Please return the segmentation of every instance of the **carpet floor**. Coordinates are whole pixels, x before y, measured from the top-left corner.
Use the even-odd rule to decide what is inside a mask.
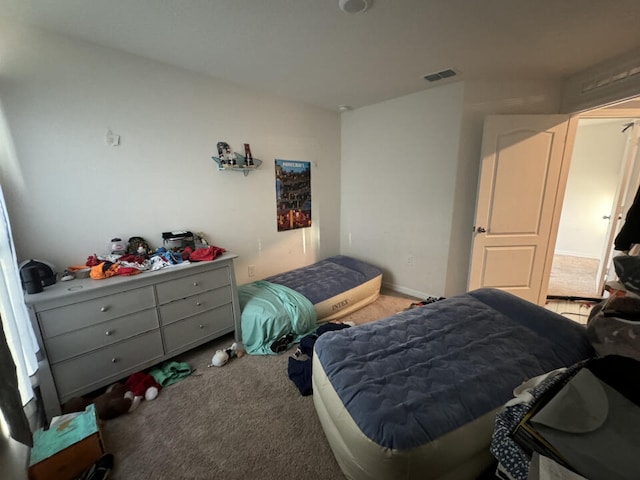
[[[344,478],[328,444],[316,414],[311,396],[302,397],[287,375],[288,358],[292,351],[280,355],[235,357],[224,368],[208,367],[215,350],[226,348],[233,342],[233,335],[228,335],[180,356],[174,360],[190,363],[193,373],[182,381],[163,389],[154,401],[144,401],[135,411],[104,423],[102,431],[107,450],[114,454],[115,464],[110,479],[117,480],[158,479],[205,479],[246,480],[256,478],[267,480],[310,479],[337,479]],[[344,319],[358,324],[382,318],[407,308],[414,299],[382,294],[377,301]]]

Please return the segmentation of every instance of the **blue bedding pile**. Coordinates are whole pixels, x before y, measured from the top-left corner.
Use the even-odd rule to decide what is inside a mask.
[[[513,389],[527,379],[557,368],[571,365],[594,354],[583,327],[566,318],[499,290],[482,289],[403,312],[385,319],[336,332],[328,332],[316,341],[315,353],[332,385],[351,417],[367,437],[381,446],[396,449],[409,449],[429,442],[499,407],[513,397]]]

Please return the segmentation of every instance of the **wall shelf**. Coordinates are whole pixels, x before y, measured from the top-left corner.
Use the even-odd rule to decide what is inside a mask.
[[[246,165],[246,158],[242,155],[234,151],[236,161],[236,165],[229,165],[226,160],[224,161],[218,157],[215,156],[211,158],[217,163],[218,170],[223,171],[231,171],[242,172],[246,176],[252,171],[256,170],[262,163],[262,161],[256,158],[253,158],[254,165]]]

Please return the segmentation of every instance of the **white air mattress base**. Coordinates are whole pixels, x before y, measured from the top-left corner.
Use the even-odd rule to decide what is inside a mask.
[[[493,458],[489,451],[489,446],[494,428],[495,410],[427,444],[408,450],[397,450],[383,447],[377,444],[364,435],[345,408],[324,371],[317,355],[313,355],[312,380],[314,405],[331,448],[338,463],[348,480],[457,480],[474,479],[492,464]]]
[[[336,320],[352,313],[374,302],[379,297],[382,280],[382,273],[380,275],[358,286],[327,299],[314,305],[317,315],[318,322],[322,323]]]

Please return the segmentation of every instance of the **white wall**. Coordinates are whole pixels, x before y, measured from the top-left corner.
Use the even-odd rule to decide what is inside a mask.
[[[560,84],[552,82],[502,82],[469,81],[446,85],[342,114],[342,158],[341,251],[374,262],[384,268],[384,283],[399,291],[420,296],[450,296],[466,290],[475,206],[483,122],[486,114],[557,113],[560,102]]]
[[[401,288],[408,293],[422,292],[443,293],[452,211],[463,97],[463,83],[455,83],[351,111],[342,115],[342,129],[341,252],[371,261],[383,269],[385,283]]]
[[[487,113],[557,113],[560,85],[542,82],[463,82],[446,85],[342,114],[342,120],[333,112],[259,93],[132,55],[32,30],[17,32],[0,24],[0,124],[4,138],[0,145],[0,176],[10,211],[19,257],[51,260],[58,268],[84,262],[88,255],[105,251],[110,237],[141,235],[158,246],[161,232],[175,228],[206,232],[211,242],[241,255],[235,265],[239,283],[248,282],[247,265],[256,265],[255,280],[341,252],[374,262],[385,271],[385,283],[408,294],[450,296],[466,289],[483,119]],[[275,158],[312,161],[313,228],[276,233],[273,162]],[[236,150],[249,141],[256,157],[266,161],[262,168],[248,175],[217,171],[211,158],[218,140],[228,141]],[[103,137],[108,127],[122,137],[120,147],[106,147]]]
[[[51,261],[59,269],[84,262],[89,254],[106,252],[109,238],[139,235],[159,247],[163,231],[181,229],[204,232],[212,243],[239,254],[236,270],[239,284],[313,262],[339,252],[340,129],[338,113],[262,94],[136,56],[33,30],[17,31],[0,24],[0,136],[0,176],[10,214],[19,259],[38,258]],[[313,228],[278,233],[276,229],[274,162],[275,158],[312,161]],[[254,156],[264,161],[263,167],[246,177],[238,173],[217,171],[212,158],[219,140],[228,141],[234,150],[243,152],[242,143],[250,142]],[[106,146],[104,136],[107,128],[122,137],[120,147]],[[256,265],[256,278],[247,278],[247,265]]]
[[[594,258],[602,257],[608,222],[601,217],[610,214],[616,189],[620,181],[620,170],[628,134],[621,133],[625,119],[598,120],[594,119],[581,119],[578,124],[565,195],[555,250],[556,254],[563,254]]]

